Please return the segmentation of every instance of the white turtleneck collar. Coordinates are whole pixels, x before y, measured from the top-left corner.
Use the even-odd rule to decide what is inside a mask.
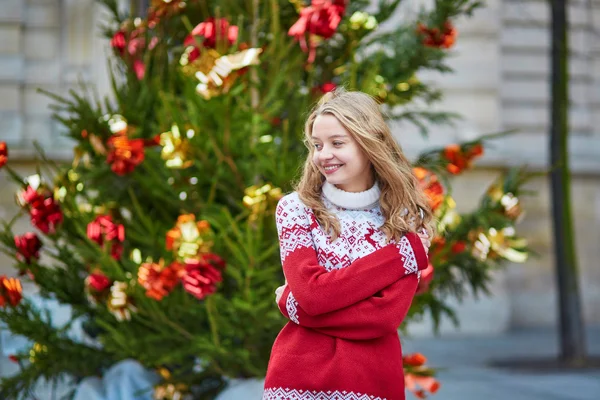
[[[322,187],[322,191],[325,197],[332,203],[337,206],[348,209],[355,209],[368,208],[376,203],[379,199],[381,191],[377,182],[369,189],[361,192],[348,192],[338,188],[329,182],[325,181]]]

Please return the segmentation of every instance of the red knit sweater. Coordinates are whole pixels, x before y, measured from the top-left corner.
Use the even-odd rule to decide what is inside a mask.
[[[277,220],[283,269],[288,283],[278,304],[281,311],[290,320],[281,331],[273,346],[265,383],[264,400],[405,400],[401,345],[397,330],[407,313],[416,290],[420,271],[427,267],[427,256],[418,236],[409,232],[397,243],[385,244],[385,236],[379,229],[384,221],[377,203],[364,209],[350,210],[336,206],[324,197],[325,204],[341,221],[342,235],[333,243],[319,226],[312,211],[301,202],[295,192],[282,198],[277,207]]]

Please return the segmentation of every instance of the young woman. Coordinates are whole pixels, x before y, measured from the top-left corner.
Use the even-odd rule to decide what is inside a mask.
[[[420,272],[427,267],[428,232],[432,232],[432,215],[425,196],[419,188],[410,164],[393,138],[375,101],[364,93],[339,90],[325,95],[309,116],[305,126],[306,141],[310,150],[296,191],[283,197],[278,204],[276,215],[282,263],[287,284],[278,290],[277,300],[280,310],[290,321],[282,330],[274,343],[265,382],[263,400],[401,400],[405,398],[401,347],[397,330],[407,313],[417,288]]]

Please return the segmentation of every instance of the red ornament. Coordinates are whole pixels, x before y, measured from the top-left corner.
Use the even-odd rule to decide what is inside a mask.
[[[323,84],[319,88],[322,93],[324,93],[333,92],[337,87],[337,85],[335,83],[331,82],[327,82]]]
[[[427,361],[427,359],[423,354],[419,353],[413,353],[403,357],[403,364],[408,365],[406,366],[418,367],[424,365]]]
[[[85,282],[88,287],[96,292],[102,292],[109,288],[112,284],[109,278],[100,271],[97,271],[92,273],[87,277]]]
[[[111,170],[118,175],[123,176],[133,171],[135,167],[144,161],[145,155],[144,150],[145,144],[143,139],[129,139],[123,132],[112,136],[108,139],[107,144],[109,151],[107,158],[107,163],[111,164]]]
[[[0,307],[3,307],[7,305],[7,303],[14,307],[19,304],[22,298],[22,288],[21,283],[18,279],[14,278],[8,278],[3,275],[0,278]]]
[[[142,60],[145,50],[152,50],[158,41],[158,37],[153,37],[147,44],[146,29],[143,25],[131,30],[131,24],[124,24],[122,28],[115,32],[110,42],[111,47],[118,53],[120,57],[127,61],[129,65],[133,68],[138,80],[144,79],[145,66]]]
[[[89,239],[97,243],[102,247],[106,244],[110,245],[111,256],[116,260],[120,260],[123,248],[121,244],[125,239],[125,229],[123,225],[114,223],[109,215],[102,215],[97,217],[94,221],[90,222],[87,227],[87,235]]]
[[[330,38],[335,32],[344,14],[346,5],[344,0],[312,0],[310,6],[303,9],[298,20],[288,31],[288,36],[293,36],[299,39],[308,33],[320,36],[324,38]]]
[[[17,248],[17,254],[16,256],[19,261],[29,264],[31,263],[32,259],[39,259],[39,252],[42,246],[42,242],[36,234],[31,232],[28,232],[21,236],[15,236],[14,239],[15,245]]]
[[[10,361],[15,363],[19,363],[20,360],[19,359],[17,356],[10,354],[12,355],[8,355],[10,356],[8,357]]]
[[[454,243],[451,248],[452,253],[457,254],[459,254],[465,251],[466,247],[466,243],[463,241],[459,241],[455,243]]]
[[[457,144],[453,144],[446,146],[442,152],[442,158],[448,161],[446,168],[451,174],[456,175],[466,169],[471,168],[474,159],[482,155],[484,151],[483,146],[479,143],[472,146],[464,148]]]
[[[56,233],[56,228],[63,220],[63,214],[58,203],[54,200],[52,192],[44,188],[35,190],[32,186],[29,186],[18,195],[18,200],[21,205],[28,208],[32,224],[45,234]]]
[[[166,296],[173,290],[179,281],[179,277],[182,273],[184,266],[176,262],[175,262],[165,268],[161,264],[153,263],[145,263],[141,265],[138,271],[138,281],[142,287],[146,288],[146,295],[158,301],[162,300]]]
[[[126,35],[125,31],[122,29],[115,33],[111,39],[110,43],[111,47],[117,51],[121,56],[124,56],[125,51],[127,44],[126,39]]]
[[[8,159],[8,150],[6,142],[2,142],[4,141],[0,142],[0,168],[1,168],[7,163]]]
[[[225,263],[219,256],[212,254],[204,254],[201,259],[189,259],[185,261],[185,271],[181,279],[184,289],[189,293],[201,300],[207,296],[216,292],[216,284],[222,281],[221,269],[225,267]]]
[[[440,207],[444,200],[444,189],[440,182],[438,181],[438,177],[433,173],[425,168],[419,167],[413,168],[413,172],[417,178],[420,186],[424,191],[429,201],[429,203],[433,211],[434,211]]]
[[[302,50],[309,53],[308,63],[313,63],[316,55],[316,41],[309,38],[307,43],[306,35],[315,35],[328,39],[335,33],[345,11],[346,4],[346,0],[312,0],[310,6],[305,8],[301,11],[299,19],[292,25],[288,31],[288,35],[296,38],[300,43]]]
[[[197,25],[187,37],[185,38],[184,43],[185,46],[194,46],[194,48],[188,56],[188,61],[191,62],[198,58],[200,54],[200,50],[196,41],[196,37],[205,38],[202,42],[202,47],[215,48],[218,41],[226,40],[226,42],[230,45],[236,42],[238,35],[239,28],[234,25],[230,25],[226,18],[217,18],[211,17]]]
[[[429,28],[420,22],[417,28],[417,32],[423,36],[423,44],[428,47],[441,48],[450,48],[456,42],[457,32],[450,21],[446,21],[443,25],[442,29],[436,28]]]

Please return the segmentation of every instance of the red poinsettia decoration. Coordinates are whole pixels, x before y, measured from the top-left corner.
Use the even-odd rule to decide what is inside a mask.
[[[125,229],[123,225],[114,223],[111,216],[107,215],[101,215],[87,225],[87,234],[88,238],[103,247],[106,245],[110,247],[110,251],[111,255],[114,259],[119,260],[123,249],[122,243],[125,239]]]
[[[85,281],[86,286],[91,290],[98,293],[103,292],[109,288],[112,284],[111,280],[105,275],[99,271],[95,271],[88,276]]]
[[[335,83],[331,82],[327,82],[325,83],[324,83],[318,87],[319,91],[323,94],[330,92],[332,92],[336,90],[337,86]]]
[[[111,170],[118,175],[123,176],[133,171],[135,167],[144,161],[145,157],[145,143],[143,139],[129,139],[125,133],[120,133],[110,137],[107,142],[108,150],[107,161],[111,166]]]
[[[8,159],[8,150],[6,142],[0,142],[0,168],[1,168],[7,163]]]
[[[200,56],[200,47],[197,43],[201,43],[201,47],[212,48],[216,48],[218,43],[224,43],[231,45],[237,41],[239,29],[238,26],[231,25],[226,18],[217,18],[211,17],[197,25],[188,36],[184,39],[184,46],[193,48],[188,49],[188,62],[192,62]]]
[[[443,48],[448,48],[452,47],[456,40],[457,32],[450,21],[446,21],[443,25],[441,29],[436,27],[430,28],[420,22],[417,28],[417,32],[423,36],[423,44],[428,47]]]
[[[138,271],[138,281],[142,287],[146,288],[146,295],[158,301],[162,300],[166,296],[173,290],[179,281],[179,278],[182,274],[184,269],[183,265],[177,262],[175,262],[165,268],[162,264],[156,263],[145,263],[141,265]]]
[[[426,357],[419,353],[415,353],[403,357],[403,361],[405,373],[405,385],[406,389],[412,392],[417,398],[422,399],[427,398],[427,392],[434,394],[439,390],[440,384],[433,376],[434,371],[424,365],[427,361]]]
[[[42,186],[36,189],[29,184],[23,191],[19,193],[17,197],[20,204],[28,209],[30,216],[32,225],[39,229],[46,234],[52,234],[56,232],[56,228],[63,220],[63,214],[51,191]]]
[[[459,174],[466,169],[471,168],[474,159],[481,156],[484,151],[482,144],[478,143],[464,148],[457,144],[453,144],[446,146],[442,153],[442,158],[448,162],[446,169],[453,175]]]
[[[158,37],[153,37],[148,43],[146,28],[143,26],[132,27],[131,23],[127,22],[117,31],[114,34],[110,41],[110,45],[117,53],[120,57],[127,61],[134,70],[136,77],[140,80],[144,78],[145,74],[145,64],[142,62],[145,50],[152,50],[158,42]]]
[[[21,283],[18,279],[14,278],[8,278],[3,275],[0,278],[0,307],[4,307],[8,304],[14,307],[19,304],[22,298],[22,288]]]
[[[209,254],[203,254],[201,258],[197,259],[189,259],[185,261],[185,270],[181,278],[184,289],[189,293],[201,300],[207,296],[216,292],[216,286],[222,279],[221,270],[225,268],[225,261],[215,254],[207,253]]]
[[[42,246],[42,242],[36,234],[31,232],[28,232],[23,235],[14,237],[15,245],[17,249],[17,253],[16,256],[18,260],[27,264],[30,264],[33,259],[39,259],[39,252]]]
[[[417,178],[421,187],[424,191],[429,200],[430,205],[433,211],[434,211],[440,207],[444,200],[444,189],[439,181],[437,176],[432,172],[424,168],[420,167],[413,168],[413,172]]]
[[[310,6],[303,9],[300,13],[299,19],[292,25],[288,31],[288,35],[296,38],[300,43],[302,50],[309,54],[308,63],[314,62],[317,42],[313,39],[311,39],[311,35],[319,36],[326,39],[332,37],[342,19],[345,12],[346,4],[346,0],[312,0]],[[307,35],[309,36],[307,41]]]

